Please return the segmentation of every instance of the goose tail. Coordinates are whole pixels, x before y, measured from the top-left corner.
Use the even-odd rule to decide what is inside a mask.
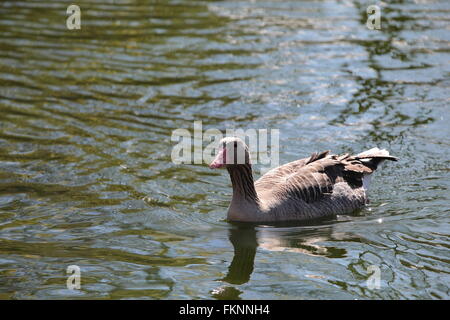
[[[365,165],[371,169],[373,171],[375,171],[379,165],[385,161],[385,160],[396,161],[398,160],[398,158],[390,155],[389,151],[375,147],[369,150],[362,152],[355,156],[355,159],[360,161]]]
[[[375,147],[369,150],[362,152],[355,156],[355,160],[359,160],[362,164],[370,169],[370,172],[364,173],[362,180],[364,189],[367,191],[369,188],[371,180],[371,175],[385,160],[396,161],[398,160],[398,158],[390,155],[389,151]]]

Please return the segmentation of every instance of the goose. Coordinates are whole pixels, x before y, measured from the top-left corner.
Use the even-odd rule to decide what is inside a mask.
[[[391,156],[387,150],[376,148],[354,155],[345,154],[341,155],[333,155],[328,151],[314,153],[309,157],[291,162],[270,170],[254,182],[248,147],[239,137],[225,137],[220,142],[217,155],[208,167],[212,169],[225,167],[230,175],[233,191],[227,214],[227,221],[248,222],[305,221],[331,217],[340,214],[350,213],[365,206],[368,202],[367,193],[371,175],[384,160],[398,161],[398,158]]]

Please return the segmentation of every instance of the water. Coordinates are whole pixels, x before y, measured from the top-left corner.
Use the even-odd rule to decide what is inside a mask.
[[[128,299],[450,299],[449,159],[450,3],[444,0],[393,1],[382,5],[382,29],[378,31],[366,28],[366,9],[373,1],[144,1],[75,1],[81,7],[81,30],[66,30],[66,9],[73,1],[2,1],[0,7],[0,299],[64,299],[69,298]],[[224,221],[232,187],[225,170],[211,170],[205,165],[177,165],[171,162],[172,131],[179,128],[193,129],[193,121],[202,121],[204,128],[280,129],[280,163],[284,163],[330,148],[334,153],[357,152],[376,146],[388,149],[402,160],[384,165],[373,181],[370,204],[366,209],[328,221],[304,225],[239,225]],[[67,266],[78,265],[81,269],[81,290],[66,289]],[[371,265],[380,269],[380,289],[368,287]]]

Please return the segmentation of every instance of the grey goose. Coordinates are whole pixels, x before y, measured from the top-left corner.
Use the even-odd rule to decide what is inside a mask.
[[[330,217],[340,214],[349,213],[368,204],[367,191],[370,176],[384,160],[398,161],[396,157],[391,156],[388,151],[374,148],[355,155],[332,155],[327,151],[313,154],[309,157],[288,163],[269,171],[254,182],[248,147],[242,140],[236,137],[227,137],[221,140],[218,153],[209,168],[218,168],[225,167],[230,175],[233,191],[231,202],[228,210],[227,219],[231,221],[256,222],[295,221],[304,221]]]

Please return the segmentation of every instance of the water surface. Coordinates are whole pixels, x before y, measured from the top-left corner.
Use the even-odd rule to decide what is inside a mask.
[[[382,30],[368,30],[366,8],[373,2],[360,0],[302,1],[152,1],[148,0],[76,1],[82,12],[81,30],[66,29],[66,9],[73,1],[1,1],[0,11],[0,299],[380,299],[450,299],[449,159],[450,9],[449,1],[393,1],[382,5]],[[319,223],[304,225],[241,225],[224,221],[232,189],[226,171],[213,171],[204,165],[175,165],[171,160],[173,130],[180,128],[193,129],[193,121],[202,121],[204,128],[280,129],[280,163],[284,163],[330,148],[334,153],[357,152],[376,146],[388,149],[402,161],[384,165],[373,181],[370,204],[365,210]],[[66,267],[78,264],[82,273],[81,290],[66,289]],[[381,289],[369,289],[367,283],[370,265],[380,268]]]

